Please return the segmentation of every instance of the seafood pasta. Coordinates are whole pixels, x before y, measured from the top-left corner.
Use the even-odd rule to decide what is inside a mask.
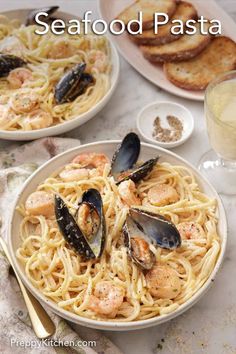
[[[111,58],[110,47],[107,39],[103,36],[98,36],[92,33],[88,34],[73,35],[65,34],[57,36],[50,32],[40,36],[35,33],[36,25],[30,20],[30,13],[26,25],[22,24],[17,20],[11,20],[0,14],[0,129],[11,131],[22,130],[26,131],[45,128],[65,122],[74,118],[89,110],[104,97],[110,87]]]
[[[126,136],[110,161],[104,154],[86,153],[78,155],[70,162],[39,185],[36,191],[29,195],[24,205],[17,207],[23,218],[20,230],[22,243],[17,252],[17,257],[24,267],[26,275],[35,288],[62,308],[87,318],[108,321],[131,321],[142,320],[166,314],[174,311],[200,289],[209,277],[215,266],[221,246],[217,230],[217,209],[216,200],[210,198],[201,191],[192,173],[188,168],[159,161],[158,156],[141,164],[138,160],[140,149],[140,142],[136,134],[131,133]]]

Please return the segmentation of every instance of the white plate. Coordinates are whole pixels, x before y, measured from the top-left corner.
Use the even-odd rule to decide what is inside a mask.
[[[146,160],[161,154],[161,161],[167,161],[174,164],[183,165],[188,167],[192,170],[196,177],[200,186],[207,195],[217,199],[218,205],[219,218],[218,231],[222,242],[220,254],[214,269],[210,277],[196,294],[172,313],[150,319],[132,322],[112,322],[98,321],[82,317],[60,308],[51,300],[42,295],[30,282],[26,276],[23,267],[16,258],[15,253],[21,242],[19,234],[20,223],[22,218],[15,208],[19,204],[24,203],[28,195],[34,191],[40,183],[44,181],[51,174],[72,160],[78,153],[91,152],[104,153],[111,157],[117,147],[118,141],[112,141],[110,142],[101,142],[84,145],[67,151],[49,161],[33,174],[26,182],[22,191],[17,198],[11,215],[9,220],[8,233],[9,249],[15,266],[23,282],[32,293],[36,297],[45,305],[48,305],[51,310],[66,319],[75,323],[89,327],[100,329],[117,331],[126,330],[133,330],[153,326],[167,321],[179,315],[188,309],[200,299],[206,292],[212,283],[211,279],[214,279],[219,268],[222,263],[226,245],[227,235],[227,228],[226,217],[222,203],[217,193],[209,183],[200,174],[197,170],[186,161],[174,154],[161,148],[146,144],[142,144],[141,155],[141,160]]]
[[[174,85],[166,78],[161,66],[152,64],[144,58],[138,46],[131,41],[125,32],[124,34],[115,36],[110,35],[123,57],[141,74],[150,81],[161,88],[175,95],[189,99],[200,101],[204,100],[204,95],[203,91],[192,91],[181,89]],[[221,21],[224,34],[236,41],[236,26],[232,18],[220,7],[212,0],[186,0],[189,2],[193,3],[199,14],[210,19],[217,19]],[[133,0],[99,0],[99,10],[102,18],[108,22],[112,20],[125,8],[135,1]]]
[[[115,89],[118,82],[120,65],[119,60],[119,56],[116,49],[110,40],[111,51],[112,71],[110,77],[110,87],[108,91],[103,98],[88,111],[71,120],[57,125],[42,129],[38,130],[26,131],[8,131],[0,130],[0,138],[8,140],[16,140],[20,141],[27,140],[32,140],[44,137],[58,135],[74,129],[85,123],[89,120],[93,118],[109,101]],[[28,13],[31,9],[18,9],[1,13],[7,16],[12,19],[16,18],[24,22]],[[58,17],[63,19],[68,20],[72,18],[76,18],[76,16],[72,14],[67,13],[58,11],[57,13]]]

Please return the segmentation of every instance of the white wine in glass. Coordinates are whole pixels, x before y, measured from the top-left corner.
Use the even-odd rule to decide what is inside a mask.
[[[215,187],[219,193],[230,195],[236,195],[236,71],[231,71],[218,77],[207,87],[205,95],[205,113],[209,139],[213,150],[211,150],[204,154],[200,161],[199,166],[200,171],[208,178]]]

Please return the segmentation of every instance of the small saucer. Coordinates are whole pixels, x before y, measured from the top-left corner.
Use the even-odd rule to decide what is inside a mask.
[[[190,137],[193,131],[194,127],[194,120],[192,115],[190,111],[184,106],[173,102],[163,101],[158,101],[145,106],[139,114],[136,122],[138,131],[145,141],[168,149],[173,148],[182,144]],[[168,115],[174,116],[181,121],[183,126],[183,130],[181,139],[173,142],[162,142],[157,140],[152,136],[154,129],[153,123],[158,116],[162,120],[166,119]]]

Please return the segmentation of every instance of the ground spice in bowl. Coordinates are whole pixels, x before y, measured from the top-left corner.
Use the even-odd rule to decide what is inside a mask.
[[[165,120],[168,124],[168,128],[164,128],[161,123],[162,123],[160,117],[156,117],[154,121],[153,126],[154,129],[152,135],[157,141],[169,143],[170,142],[175,142],[181,139],[182,138],[183,130],[183,125],[180,119],[172,115],[168,115]]]

